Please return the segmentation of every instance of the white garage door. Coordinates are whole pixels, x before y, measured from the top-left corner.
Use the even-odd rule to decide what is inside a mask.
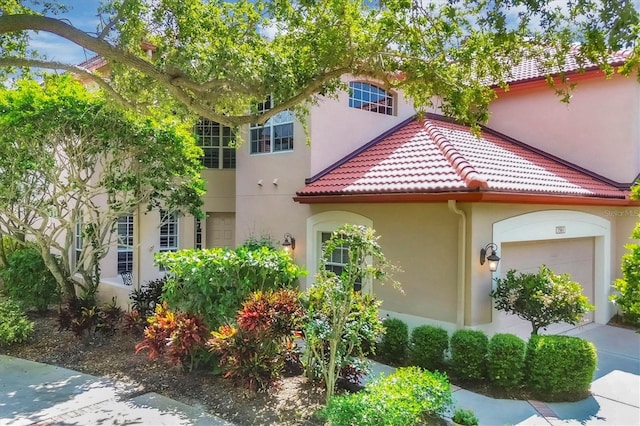
[[[503,243],[501,247],[501,263],[500,267],[503,276],[511,269],[525,273],[536,273],[543,264],[558,274],[568,273],[573,281],[580,283],[583,288],[583,294],[588,297],[591,304],[593,304],[594,290],[594,238],[580,238],[509,243]],[[499,311],[500,331],[512,333],[525,337],[529,335],[531,331],[530,323],[523,321],[516,317]],[[541,332],[547,334],[561,333],[575,326],[567,324],[556,324]],[[585,318],[585,322],[593,322],[593,311]]]

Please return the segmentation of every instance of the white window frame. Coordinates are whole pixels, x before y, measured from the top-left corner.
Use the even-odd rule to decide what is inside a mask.
[[[133,252],[135,225],[133,214],[121,215],[117,220],[117,237],[118,241],[117,252],[117,274],[121,274],[124,272],[132,272],[134,259]],[[120,232],[126,227],[126,232],[124,233]],[[124,260],[120,259],[124,256]]]
[[[83,247],[84,241],[83,243],[82,228],[82,222],[77,222],[75,227],[74,244],[74,257],[76,268],[79,263],[82,255]]]
[[[283,152],[291,152],[294,148],[294,113],[290,110],[284,110],[272,117],[262,125],[254,123],[250,125],[249,136],[249,149],[251,155],[265,154]],[[258,112],[261,113],[273,108],[273,102],[270,95],[265,102],[258,104]],[[283,137],[279,137],[280,132],[285,132]]]
[[[396,115],[396,97],[394,93],[390,92],[375,84],[369,82],[357,81],[353,81],[349,83],[349,107],[351,108],[374,112],[385,115],[393,116]]]
[[[322,256],[322,232],[333,232],[346,223],[368,227],[373,227],[373,221],[366,217],[353,212],[341,211],[336,210],[319,213],[308,218],[306,236],[308,249],[306,255],[307,259],[308,270],[314,272],[307,275],[306,283],[306,287],[309,288],[315,283],[315,272],[318,270]],[[362,285],[362,293],[372,294],[373,290],[371,279],[367,279]],[[367,262],[373,262],[370,258]]]
[[[235,135],[232,128],[213,121],[202,118],[195,124],[194,131],[198,140],[198,145],[203,151],[203,155],[201,158],[201,164],[208,169],[226,169],[230,170],[236,168],[236,149],[233,145]]]
[[[179,249],[179,220],[177,212],[173,211],[160,210],[159,242],[159,252],[176,251]]]
[[[335,248],[335,249],[331,255],[331,258],[325,261],[325,269],[332,271],[338,276],[341,274],[348,262],[349,250],[348,246],[341,245]],[[326,241],[327,241],[331,238],[332,232],[324,231],[320,231],[321,250],[320,254],[322,257],[322,250]],[[358,279],[354,284],[354,291],[362,291],[362,282]]]

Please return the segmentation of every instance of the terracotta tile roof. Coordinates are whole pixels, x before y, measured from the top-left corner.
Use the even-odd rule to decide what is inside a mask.
[[[587,62],[581,65],[576,59],[576,55],[571,52],[567,56],[565,65],[561,68],[555,68],[547,71],[542,66],[540,61],[535,58],[526,59],[511,69],[510,75],[506,77],[506,82],[511,84],[540,79],[544,79],[547,73],[554,74],[559,74],[560,72],[569,73],[576,72],[582,70],[598,69],[593,63]],[[616,66],[621,65],[631,56],[632,52],[630,49],[612,53],[608,60],[609,64]]]
[[[102,67],[106,65],[107,63],[106,59],[103,57],[99,56],[95,56],[83,62],[78,65],[79,67],[87,69],[89,71],[93,71]]]
[[[625,199],[626,192],[588,172],[485,128],[479,137],[473,135],[468,127],[453,123],[443,117],[429,114],[424,121],[412,119],[316,176],[310,179],[306,187],[298,192],[298,196],[409,193],[476,192],[499,192]]]

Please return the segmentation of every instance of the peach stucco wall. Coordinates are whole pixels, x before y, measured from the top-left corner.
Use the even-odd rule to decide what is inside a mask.
[[[455,323],[456,319],[456,270],[458,217],[449,211],[445,203],[432,204],[361,204],[312,206],[311,212],[313,215],[329,211],[346,211],[362,215],[372,221],[372,226],[380,237],[379,243],[389,261],[400,268],[393,276],[401,284],[404,294],[389,285],[373,284],[373,293],[383,301],[382,309],[386,311],[401,312],[414,316]]]
[[[205,212],[231,212],[235,211],[235,200],[236,192],[235,188],[236,170],[218,170],[206,169],[202,171],[202,178],[204,179],[206,192],[202,198],[203,202],[202,210]]]
[[[493,129],[620,183],[631,183],[640,170],[640,85],[634,79],[617,76],[609,80],[600,77],[579,81],[569,104],[562,103],[550,88],[545,86],[524,90],[514,90],[501,95],[490,105],[491,117],[487,126]]]
[[[298,190],[304,187],[305,179],[309,177],[309,169],[310,149],[302,126],[297,121],[294,126],[294,149],[290,151],[262,154],[251,154],[247,134],[244,135],[244,143],[238,148],[236,178],[236,243],[240,244],[250,237],[269,237],[279,245],[282,241],[285,233],[290,233],[296,240],[295,257],[299,264],[304,264],[305,252],[304,235],[305,229],[305,220],[308,214],[308,206],[294,202],[293,198]]]

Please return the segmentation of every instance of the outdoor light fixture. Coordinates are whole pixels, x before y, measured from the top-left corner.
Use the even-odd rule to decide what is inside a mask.
[[[500,258],[497,254],[497,246],[493,243],[489,243],[485,248],[481,249],[480,254],[480,264],[483,265],[486,259],[489,263],[489,268],[491,272],[496,272]]]
[[[285,233],[284,236],[284,240],[282,244],[283,248],[288,252],[294,251],[295,247],[295,238],[289,233]]]

